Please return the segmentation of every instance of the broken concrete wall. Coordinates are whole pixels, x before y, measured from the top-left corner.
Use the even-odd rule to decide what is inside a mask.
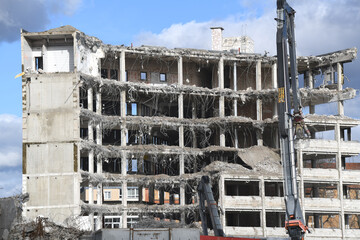
[[[14,224],[22,222],[22,203],[28,200],[28,195],[27,194],[23,195],[18,195],[13,197],[1,198],[0,199],[0,240],[15,239],[10,237],[9,236],[10,232],[14,225]]]
[[[99,73],[100,65],[100,59],[105,57],[104,50],[100,47],[102,42],[96,38],[87,36],[85,38],[83,33],[75,32],[75,51],[76,55],[75,60],[77,71],[95,77],[100,77]]]

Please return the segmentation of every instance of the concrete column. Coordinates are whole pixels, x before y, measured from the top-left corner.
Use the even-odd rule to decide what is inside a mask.
[[[256,65],[256,90],[260,90],[262,89],[261,78],[261,60],[257,60]],[[256,102],[256,113],[257,111],[256,119],[258,120],[262,120],[262,101],[259,99],[257,99]],[[258,146],[262,146],[263,144],[263,140],[261,136],[261,138],[257,137],[257,144]]]
[[[122,228],[127,228],[127,197],[128,196],[127,183],[128,182],[124,181],[122,183],[122,205],[123,209],[122,216]]]
[[[237,91],[237,64],[238,63],[234,62],[233,71],[233,87],[234,91]],[[234,116],[237,116],[237,99],[234,99],[233,106],[233,110]]]
[[[341,134],[340,123],[336,123],[335,128],[335,138],[337,142],[337,148],[336,165],[338,173],[339,180],[338,185],[338,196],[340,200],[340,206],[341,206],[339,219],[340,217],[340,222],[339,224],[341,228],[342,232],[342,238],[345,239],[345,222],[344,203],[344,194],[343,189],[342,170],[342,155],[340,150],[341,142]]]
[[[234,91],[237,91],[237,66],[236,62],[234,62],[233,77],[233,83]],[[237,127],[234,127],[234,147],[237,148],[238,148],[238,136]],[[233,106],[233,111],[235,118],[238,114],[237,111],[237,99],[234,99]]]
[[[120,94],[120,116],[123,120],[121,124],[121,146],[125,148],[127,144],[126,141],[127,130],[126,123],[125,118],[126,120],[126,91],[121,91]],[[126,180],[122,182],[122,205],[123,209],[122,214],[122,228],[127,228],[127,184]],[[123,49],[120,53],[120,67],[119,65],[120,73],[120,81],[122,82],[126,82],[126,77],[125,52]],[[122,176],[126,176],[127,174],[127,152],[123,150],[121,154],[121,172]]]
[[[182,56],[179,56],[178,59],[178,63],[177,61],[178,65],[177,65],[178,67],[178,85],[181,85],[179,86],[183,85],[183,61]]]
[[[302,149],[298,149],[297,153],[298,165],[298,174],[300,175],[299,190],[298,192],[299,196],[298,196],[301,201],[301,203],[300,201],[301,206],[304,206],[305,200],[304,201],[305,195],[304,187],[303,170],[303,154]],[[305,219],[305,209],[306,208],[302,207],[302,213]]]
[[[183,61],[182,56],[179,56],[178,61],[178,85],[181,86],[183,85]],[[179,119],[183,119],[183,95],[181,92],[178,98],[178,117]],[[179,128],[179,146],[180,148],[184,148],[184,127],[182,124]],[[185,205],[185,186],[182,182],[180,185],[180,205]],[[183,175],[184,173],[184,155],[180,153],[179,158],[179,175]],[[185,222],[185,213],[181,213],[181,222]]]
[[[265,237],[267,236],[266,227],[266,217],[265,200],[265,183],[263,177],[261,177],[260,180],[259,185],[260,195],[262,200],[261,201],[262,206],[261,217],[261,224],[263,232],[263,236]]]
[[[342,91],[343,87],[342,78],[342,68],[341,63],[337,63],[337,89],[338,91]],[[342,116],[344,115],[344,102],[342,101],[338,101],[338,114]]]
[[[277,89],[278,88],[277,79],[277,64],[275,61],[272,65],[272,85],[274,89]],[[277,116],[278,114],[277,104],[277,100],[275,98],[273,109],[273,117]]]
[[[223,175],[221,175],[219,181],[219,198],[218,205],[221,209],[225,210],[224,205],[224,199],[223,199],[225,195],[225,181]],[[221,211],[219,215],[220,215],[220,220],[223,227],[224,229],[225,227],[225,222],[226,224],[225,218],[226,216],[225,212]]]
[[[180,204],[181,206],[185,206],[185,184],[186,183],[182,182],[180,184]],[[181,213],[181,223],[185,223],[185,213],[183,210]]]
[[[314,87],[314,81],[312,71],[310,69],[307,71],[308,87],[311,89],[315,88]],[[313,105],[309,104],[309,112],[310,114],[314,114],[315,112],[315,105]]]
[[[48,60],[47,47],[46,41],[44,40],[42,47],[42,51],[41,55],[43,58],[43,70],[46,72],[48,72],[49,68]]]
[[[197,106],[196,101],[193,101],[192,104],[192,119],[196,119],[197,117]],[[192,140],[193,138],[192,146],[193,148],[197,148],[197,137],[194,129],[192,129]],[[193,164],[194,170],[194,172],[197,172],[197,160],[195,157],[194,166]]]
[[[272,85],[274,89],[276,89],[278,88],[277,77],[277,64],[275,61],[272,65]],[[275,148],[279,148],[279,144],[280,146],[278,131],[275,131],[277,132],[273,135],[274,137],[274,146]],[[278,116],[278,112],[277,103],[278,105],[277,99],[274,100],[273,111],[273,118],[277,117]]]
[[[102,113],[102,104],[101,93],[101,89],[99,89],[96,93],[96,113],[99,115],[103,114]],[[96,144],[101,145],[102,145],[102,130],[101,123],[98,123],[96,126]],[[97,161],[97,173],[102,173],[102,163],[101,159],[98,158]]]
[[[92,148],[89,152],[88,157],[88,169],[89,173],[94,173],[94,151]],[[87,97],[88,109],[89,111],[93,111],[93,89],[91,88],[90,87],[87,91],[88,99]],[[93,128],[92,124],[89,123],[88,126],[88,140],[91,142],[95,141],[94,140]],[[93,193],[93,185],[91,182],[89,185],[89,192],[88,190],[89,198],[89,204],[94,204]],[[91,231],[94,231],[94,215],[92,212],[89,216],[90,227]]]
[[[125,50],[122,50],[120,53],[120,67],[119,65],[120,73],[120,81],[122,82],[126,82],[126,75],[125,58]]]
[[[223,59],[224,58],[220,57],[218,65],[218,80],[219,90],[224,89],[224,64]],[[224,96],[220,96],[219,101],[219,117],[221,118],[225,117],[225,98]],[[220,129],[220,146],[225,147],[225,134],[224,129]]]
[[[99,115],[103,114],[102,113],[102,104],[101,93],[101,89],[96,90],[96,113]],[[96,124],[96,144],[98,145],[102,145],[102,130],[101,123]],[[97,205],[102,205],[103,203],[103,187],[101,182],[97,186]],[[102,228],[102,223],[103,215],[98,213],[97,218],[98,216],[97,221],[96,228],[97,230]],[[97,155],[97,173],[102,173],[102,160],[99,155],[98,157]]]

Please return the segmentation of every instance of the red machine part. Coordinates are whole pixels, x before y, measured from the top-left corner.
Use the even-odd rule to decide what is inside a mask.
[[[262,239],[254,238],[241,238],[231,237],[227,237],[211,236],[201,235],[200,238],[200,240],[260,240]]]

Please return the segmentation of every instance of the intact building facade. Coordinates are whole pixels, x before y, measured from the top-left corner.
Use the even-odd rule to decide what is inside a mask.
[[[24,217],[32,218],[41,215],[60,223],[70,224],[89,229],[128,227],[143,219],[174,221],[186,224],[199,221],[196,186],[202,175],[211,176],[215,198],[219,204],[221,220],[227,235],[262,237],[285,237],[282,176],[277,127],[277,106],[276,58],[253,53],[253,42],[249,37],[233,38],[222,38],[222,28],[213,28],[213,50],[156,47],[150,46],[133,47],[105,45],[97,38],[88,36],[69,25],[37,33],[22,31],[22,67],[25,74],[22,79],[23,105],[23,191],[30,193],[30,200],[24,204]],[[360,124],[359,120],[344,116],[344,101],[356,97],[356,89],[343,88],[346,64],[356,59],[357,49],[347,49],[318,56],[298,57],[298,67],[302,104],[307,113],[305,121],[311,133],[311,139],[296,139],[299,188],[304,214],[308,225],[313,231],[306,238],[320,239],[359,238],[359,216],[360,170],[356,160],[360,150],[360,143],[351,139],[351,129]],[[336,102],[338,112],[333,115],[316,115],[316,105]]]

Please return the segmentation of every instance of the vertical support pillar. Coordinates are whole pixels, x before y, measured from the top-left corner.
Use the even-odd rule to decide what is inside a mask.
[[[193,101],[192,102],[192,119],[196,119],[197,117],[197,105],[195,100]],[[193,148],[197,148],[197,138],[196,133],[194,129],[192,129],[192,140],[193,138],[192,146]],[[195,156],[194,166],[193,164],[194,172],[197,172],[197,159]]]
[[[238,63],[234,62],[233,73],[233,85],[234,91],[237,91],[237,64]],[[238,148],[238,136],[237,127],[234,127],[234,147],[237,148]],[[237,111],[237,99],[234,99],[233,106],[233,113],[236,118],[238,114]]]
[[[101,93],[101,89],[96,90],[96,113],[99,115],[103,114],[102,113],[102,104]],[[102,127],[100,122],[96,126],[96,144],[98,145],[102,145]],[[97,205],[102,205],[103,203],[103,187],[101,182],[97,186]],[[96,230],[103,228],[102,223],[103,215],[99,213],[98,212],[97,218]],[[102,160],[99,155],[98,157],[97,155],[97,173],[101,174],[102,172]]]
[[[274,62],[272,65],[272,83],[273,89],[277,89],[278,88],[277,77],[277,62]],[[277,129],[274,129],[277,131],[273,133],[274,139],[274,147],[276,148],[280,148],[279,135]],[[274,99],[273,112],[273,118],[277,117],[278,115],[278,110],[277,106],[278,104],[277,99]]]
[[[304,206],[305,201],[304,199],[305,195],[304,186],[303,169],[303,153],[301,148],[297,150],[297,156],[296,156],[298,160],[298,174],[300,175],[299,188],[298,192],[299,196],[298,196],[301,202],[300,203],[302,207],[303,205]],[[305,215],[305,208],[303,207],[302,209],[302,213],[304,217]]]
[[[256,90],[261,90],[262,86],[261,81],[261,60],[257,60],[256,65]],[[257,99],[256,102],[256,120],[262,120],[262,101],[259,99]],[[262,133],[259,133],[257,137],[257,145],[262,147],[263,143]]]
[[[224,62],[222,57],[220,57],[218,65],[218,80],[219,88],[220,90],[224,89]],[[225,97],[221,95],[219,99],[219,117],[221,118],[225,117]],[[224,129],[220,129],[220,146],[225,147],[225,134]]]
[[[181,86],[183,85],[183,61],[182,56],[179,56],[178,61],[178,85]],[[183,119],[183,93],[180,93],[179,97],[178,98],[178,117],[179,119]],[[184,147],[184,126],[182,125],[180,126],[179,127],[179,147],[182,148]],[[184,174],[184,156],[185,155],[181,154],[179,160],[179,171],[180,175]]]
[[[266,217],[265,200],[265,184],[263,176],[262,178],[261,176],[259,184],[261,199],[262,208],[261,215],[261,224],[263,232],[263,236],[265,237],[267,236],[266,227]]]
[[[94,151],[92,148],[89,152],[88,157],[88,170],[90,174],[94,174]],[[87,97],[88,105],[88,109],[89,111],[93,111],[93,90],[94,89],[90,88],[87,91],[88,99]],[[89,183],[88,195],[89,197],[89,204],[94,204],[93,194],[93,184]],[[92,142],[94,141],[93,126],[89,122],[88,127],[88,140]],[[90,230],[94,232],[94,215],[95,214],[91,213],[89,214]]]
[[[342,232],[342,238],[345,239],[345,222],[344,203],[344,198],[342,174],[342,167],[343,169],[342,162],[342,154],[340,150],[341,142],[341,134],[340,123],[336,123],[335,128],[335,138],[337,142],[337,148],[336,165],[338,172],[339,181],[338,184],[338,196],[340,200],[340,205],[341,209],[340,210],[340,214],[339,219],[340,217],[340,222],[339,224],[341,228]]]
[[[102,104],[101,93],[101,89],[98,89],[96,93],[96,113],[99,115],[103,114],[102,113]],[[96,144],[101,145],[102,145],[102,128],[101,123],[98,123],[96,126]],[[98,156],[97,163],[97,173],[102,173],[102,161]]]
[[[225,210],[224,205],[224,199],[223,199],[225,195],[225,181],[223,175],[220,175],[219,182],[219,199],[218,204],[220,207],[220,208]],[[223,227],[223,229],[225,229],[225,225],[226,221],[225,222],[226,214],[224,211],[220,211],[220,220]]]
[[[342,92],[343,86],[342,68],[341,63],[337,63],[337,90]],[[338,103],[338,114],[342,116],[344,115],[344,102],[341,100],[339,100]]]
[[[180,185],[180,206],[185,206],[185,182],[181,182]],[[185,211],[182,211],[181,214],[181,222],[184,223],[185,223]]]
[[[47,45],[45,38],[42,45],[42,51],[41,55],[43,58],[43,69],[46,73],[47,72],[49,68],[47,63],[48,63]]]
[[[310,69],[307,71],[308,77],[307,75],[308,83],[308,87],[311,89],[315,88],[314,87],[314,81],[312,72]],[[309,112],[310,114],[314,114],[315,112],[315,105],[309,104]]]
[[[181,87],[183,84],[183,60],[182,56],[179,56],[178,61],[178,85]],[[178,117],[179,119],[183,119],[183,105],[184,107],[183,100],[183,93],[180,93],[179,97],[178,98]],[[184,183],[180,183],[180,205],[183,206],[185,205],[185,185]],[[184,148],[184,126],[182,125],[180,126],[179,127],[179,146],[180,148]],[[180,176],[184,174],[184,168],[185,170],[184,163],[184,154],[180,154],[179,159],[179,174]],[[183,211],[181,214],[181,222],[184,223],[185,221],[185,214]]]
[[[272,65],[272,83],[273,89],[277,89],[278,88],[277,79],[277,64],[275,61]],[[273,117],[276,117],[278,114],[277,104],[277,100],[275,99],[273,107]]]
[[[120,118],[122,119],[121,128],[121,146],[125,148],[127,144],[126,139],[127,134],[126,119],[126,91],[122,90],[120,93]],[[122,228],[127,228],[127,182],[125,179],[122,183],[122,209],[123,207],[122,216]],[[120,81],[122,82],[126,82],[125,56],[125,52],[123,49],[120,53],[120,63],[119,61],[120,67],[119,65],[120,73]],[[121,172],[122,176],[126,176],[127,174],[127,153],[124,149],[121,154]]]

